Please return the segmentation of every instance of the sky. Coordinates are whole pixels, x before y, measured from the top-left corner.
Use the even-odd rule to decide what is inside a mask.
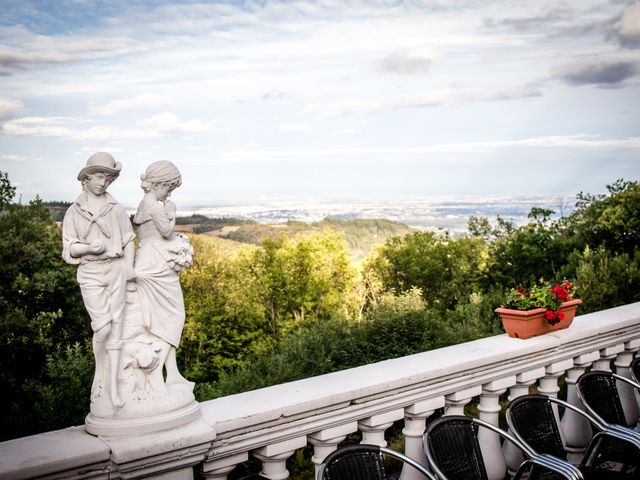
[[[391,0],[245,1],[211,2],[167,1],[0,0],[0,171],[7,172],[21,199],[72,200],[82,191],[76,177],[92,152],[109,151],[124,168],[109,190],[123,204],[134,207],[142,196],[139,177],[151,162],[170,159],[182,172],[183,184],[173,195],[179,205],[207,205],[279,198],[344,198],[376,199],[438,195],[486,195],[599,193],[617,179],[640,180],[640,1]]]

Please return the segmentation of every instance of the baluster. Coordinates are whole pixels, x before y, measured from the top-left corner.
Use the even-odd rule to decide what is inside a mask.
[[[625,349],[632,352],[634,359],[640,347],[640,338],[636,339],[630,341],[625,344]],[[638,389],[634,388],[633,390],[634,398],[639,411],[640,411],[640,393]],[[635,428],[640,431],[640,419],[639,417],[637,424]],[[632,378],[632,374],[630,367],[628,370],[631,379]],[[640,412],[639,413],[640,418]]]
[[[508,399],[510,401],[529,393],[529,387],[546,374],[545,367],[538,367],[538,368],[521,373],[516,376],[516,384],[511,386]],[[513,476],[524,459],[522,453],[518,447],[507,441],[503,445],[503,452],[509,473]]]
[[[567,408],[560,423],[564,435],[569,460],[574,463],[579,463],[592,436],[592,430],[589,422],[582,416]],[[573,359],[574,367],[567,370],[565,379],[567,386],[567,402],[579,408],[584,410],[584,407],[577,394],[576,381],[586,370],[592,363],[600,358],[599,351],[583,354]]]
[[[499,434],[485,428],[480,428],[478,434],[478,438],[489,480],[502,480],[506,472],[506,465],[501,446]],[[480,419],[499,427],[499,413],[501,409],[498,397],[510,387],[516,383],[516,375],[493,381],[482,386],[482,391],[478,408]]]
[[[593,370],[598,370],[610,372],[612,371],[611,366],[611,361],[620,353],[624,351],[624,344],[619,344],[603,348],[605,349],[600,350],[600,358],[595,363],[594,361]]]
[[[339,443],[349,434],[358,431],[358,426],[357,422],[352,422],[347,424],[313,433],[308,436],[308,440],[314,447],[314,453],[311,459],[315,466],[315,474],[314,478],[317,478],[320,467],[322,463],[329,454],[336,450]]]
[[[444,406],[445,402],[444,397],[437,397],[417,403],[405,408],[405,426],[402,432],[405,437],[405,454],[423,465],[427,465],[428,462],[424,453],[422,441],[426,426],[426,419],[433,414],[435,410]],[[420,480],[424,477],[413,468],[405,465],[400,476],[400,480]]]
[[[565,371],[573,367],[573,359],[565,359],[560,361],[552,363],[545,368],[546,375],[539,379],[539,384],[538,389],[540,393],[548,396],[557,398],[559,390],[558,381],[559,377],[563,375]],[[554,403],[552,407],[558,424],[560,426],[560,417],[558,411],[557,405]],[[564,444],[566,444],[563,433],[562,428],[558,427]]]
[[[216,459],[212,461],[204,461],[202,468],[202,477],[208,480],[226,480],[227,474],[233,470],[237,465],[248,460],[249,457],[248,452],[244,452],[226,457]]]
[[[635,427],[637,423],[639,414],[638,404],[636,400],[634,387],[624,382],[618,381],[616,383],[620,397],[621,404],[627,421],[627,426],[631,427]],[[619,354],[616,358],[614,364],[616,369],[616,373],[621,376],[630,379],[631,375],[629,367],[634,356],[635,346],[632,342],[625,343],[625,351]]]
[[[464,407],[472,398],[481,394],[482,390],[482,386],[475,386],[446,395],[445,400],[445,410],[444,415],[464,415]]]
[[[358,426],[362,434],[362,444],[368,444],[377,445],[381,447],[386,447],[387,443],[384,437],[384,434],[387,429],[392,426],[394,421],[399,420],[404,418],[404,408],[395,410],[376,415],[363,419],[358,422]]]
[[[306,436],[302,436],[282,442],[271,444],[251,452],[253,456],[260,460],[262,464],[262,468],[260,475],[271,480],[284,480],[289,477],[289,473],[286,467],[286,460],[299,448],[303,448],[307,443]]]

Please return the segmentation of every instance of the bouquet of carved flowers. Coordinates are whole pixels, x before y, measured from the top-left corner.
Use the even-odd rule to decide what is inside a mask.
[[[185,235],[177,232],[174,243],[168,250],[171,258],[169,261],[170,266],[174,271],[179,272],[192,265],[194,252],[193,248],[190,244],[189,238]]]
[[[561,309],[562,303],[572,299],[577,287],[565,278],[561,283],[554,285],[547,284],[528,288],[523,287],[516,289],[511,289],[508,294],[505,307],[511,309],[524,311],[539,308],[546,308],[545,317],[548,323],[553,326],[564,319],[564,313]]]

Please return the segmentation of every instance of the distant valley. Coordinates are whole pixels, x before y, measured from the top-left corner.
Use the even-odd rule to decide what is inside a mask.
[[[204,234],[233,242],[259,244],[265,237],[292,236],[330,228],[342,232],[354,259],[359,260],[368,256],[375,247],[393,236],[401,236],[415,230],[445,232],[453,236],[466,234],[469,216],[485,216],[492,222],[499,216],[520,225],[527,222],[527,216],[532,207],[545,208],[555,211],[555,217],[571,214],[576,198],[568,196],[486,196],[478,197],[448,196],[377,201],[311,201],[273,200],[230,205],[202,206],[179,210],[178,230]]]
[[[533,207],[545,208],[555,211],[555,217],[568,215],[574,210],[575,197],[570,195],[508,196],[445,196],[413,198],[398,198],[372,201],[368,200],[269,200],[207,206],[198,206],[180,209],[180,215],[200,214],[212,218],[231,218],[254,221],[260,224],[280,224],[292,221],[311,223],[321,221],[326,218],[345,220],[364,219],[383,219],[404,224],[415,229],[433,231],[448,231],[452,235],[461,235],[467,231],[467,223],[470,216],[487,216],[492,222],[498,216],[508,219],[519,225],[526,223],[528,214]]]

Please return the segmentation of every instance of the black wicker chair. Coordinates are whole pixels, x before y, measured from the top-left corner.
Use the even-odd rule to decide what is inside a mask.
[[[328,455],[319,469],[318,480],[388,480],[389,477],[385,468],[384,456],[393,457],[414,468],[429,480],[438,480],[425,467],[407,456],[393,450],[369,444],[360,444],[356,445],[349,445],[342,447]]]
[[[584,457],[578,466],[585,479],[640,479],[640,438],[629,428],[606,424],[599,419],[560,399],[541,395],[525,395],[511,401],[507,410],[507,422],[511,431],[518,439],[527,444],[536,452],[548,454],[563,460],[567,460],[567,454],[553,408],[554,403],[577,413],[587,419],[595,429],[596,433],[588,444]]]
[[[576,385],[577,389],[577,393],[583,404],[587,412],[602,422],[608,424],[621,425],[627,427],[631,426],[635,427],[639,418],[627,418],[623,409],[620,398],[617,383],[619,381],[631,385],[633,388],[640,389],[640,385],[632,380],[607,371],[599,371],[595,370],[582,374],[578,379]]]
[[[526,478],[530,480],[559,480],[563,479],[582,480],[583,476],[578,469],[566,462],[545,454],[539,455],[525,444],[499,428],[493,425],[478,419],[465,416],[452,415],[441,417],[429,425],[423,438],[425,453],[433,470],[441,480],[487,480],[487,474],[477,436],[479,427],[488,428],[520,448],[527,458],[520,466],[513,479]]]

